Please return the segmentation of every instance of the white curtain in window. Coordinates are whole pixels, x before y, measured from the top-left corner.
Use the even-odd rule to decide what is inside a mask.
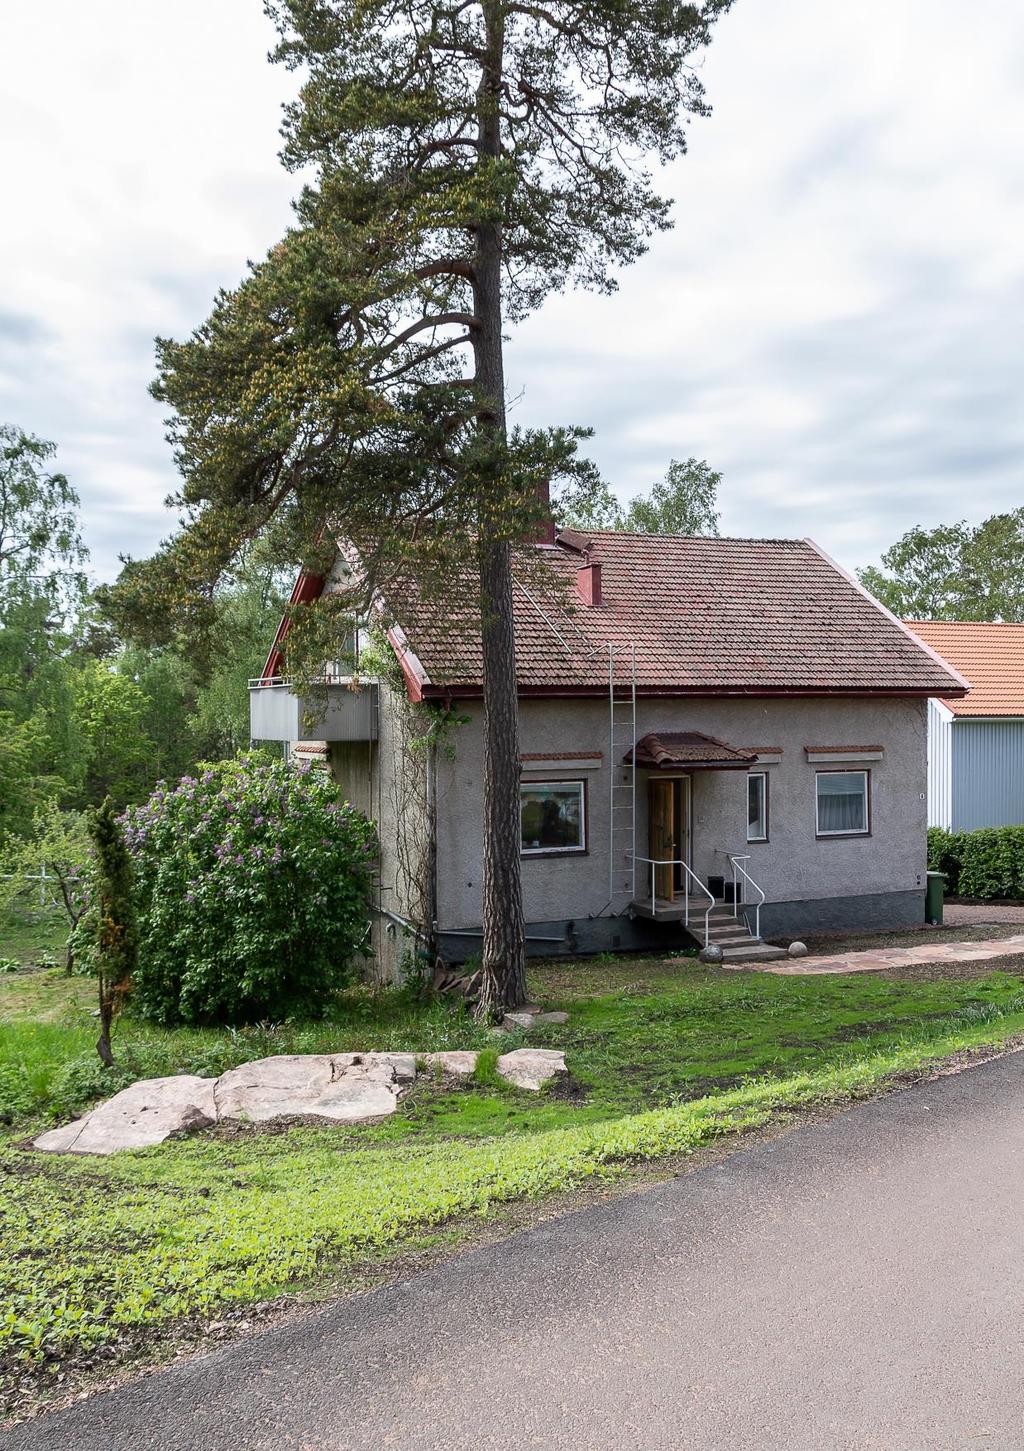
[[[756,841],[766,839],[766,776],[762,773],[756,773],[748,776],[748,808],[747,837],[748,841]]]
[[[824,833],[858,832],[867,830],[866,809],[866,772],[849,772],[845,773],[825,773],[817,775],[818,809],[818,831]]]

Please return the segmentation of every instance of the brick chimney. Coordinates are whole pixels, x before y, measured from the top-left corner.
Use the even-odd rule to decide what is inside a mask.
[[[588,557],[587,561],[577,573],[576,580],[577,591],[583,604],[591,608],[602,605],[601,563]]]

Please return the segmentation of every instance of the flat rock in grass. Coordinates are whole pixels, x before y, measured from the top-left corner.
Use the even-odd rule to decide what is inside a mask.
[[[534,1018],[534,1025],[562,1025],[567,1023],[569,1019],[569,1013],[562,1011],[539,1012]]]
[[[424,1060],[429,1066],[438,1065],[444,1072],[460,1077],[468,1077],[472,1075],[476,1067],[478,1056],[477,1052],[465,1050],[449,1050],[424,1055]]]
[[[505,1013],[500,1025],[501,1029],[506,1032],[513,1032],[519,1030],[527,1030],[532,1027],[535,1019],[534,1013],[522,1010]]]
[[[563,1051],[535,1048],[523,1048],[507,1053],[498,1058],[496,1066],[498,1074],[507,1081],[520,1088],[536,1091],[552,1078],[567,1072]]]
[[[309,1115],[350,1122],[394,1113],[401,1086],[415,1077],[415,1056],[410,1054],[349,1054],[328,1055],[280,1055],[251,1062],[228,1071],[216,1083],[215,1098],[218,1118],[265,1122],[279,1117]]]
[[[213,1095],[216,1080],[192,1075],[175,1075],[170,1077],[143,1080],[129,1086],[75,1122],[41,1134],[34,1142],[35,1147],[45,1151],[105,1155],[124,1149],[147,1147],[162,1142],[172,1135],[208,1127],[218,1117]]]

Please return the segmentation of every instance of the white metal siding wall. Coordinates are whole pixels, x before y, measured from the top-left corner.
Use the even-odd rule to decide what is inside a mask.
[[[1024,721],[981,722],[961,719],[952,723],[952,817],[954,830],[970,830],[986,827],[1024,824]]]
[[[932,699],[928,701],[928,827],[940,827],[948,830],[952,829],[953,816],[952,807],[952,723],[949,712]]]

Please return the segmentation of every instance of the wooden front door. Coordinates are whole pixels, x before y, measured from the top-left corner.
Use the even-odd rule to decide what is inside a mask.
[[[675,798],[674,781],[652,778],[649,782],[649,838],[648,855],[654,861],[665,861],[675,857]],[[672,901],[675,894],[675,871],[671,865],[654,867],[655,894],[657,898]]]
[[[689,865],[690,857],[690,846],[689,837],[691,813],[691,776],[684,776],[673,781],[674,793],[673,847],[672,857]],[[676,889],[685,895],[689,890],[689,884],[682,866],[675,866],[673,870]]]

